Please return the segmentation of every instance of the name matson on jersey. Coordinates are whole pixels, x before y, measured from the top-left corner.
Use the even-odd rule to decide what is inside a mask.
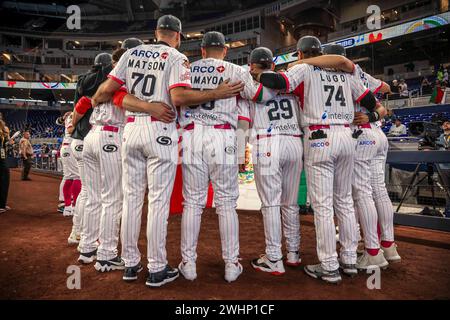
[[[128,67],[133,68],[138,68],[142,69],[151,70],[164,71],[166,66],[166,61],[156,61],[136,59],[133,59],[133,57],[142,58],[144,57],[148,59],[157,59],[160,57],[162,58],[160,52],[154,52],[146,50],[135,50],[130,54],[130,58],[128,62]],[[164,57],[167,58],[167,56]]]

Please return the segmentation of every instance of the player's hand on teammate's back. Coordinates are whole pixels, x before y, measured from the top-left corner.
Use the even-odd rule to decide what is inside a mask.
[[[365,113],[361,112],[355,112],[354,121],[353,119],[353,124],[357,125],[361,125],[366,124],[369,122],[369,118]]]
[[[224,81],[215,89],[216,93],[216,99],[225,99],[230,98],[236,96],[244,89],[245,85],[244,83],[240,81],[236,82],[230,83],[230,79],[228,79]]]
[[[175,119],[176,115],[172,108],[166,104],[161,102],[152,102],[152,104],[148,103],[148,111],[152,116],[161,121],[167,123],[173,122]]]

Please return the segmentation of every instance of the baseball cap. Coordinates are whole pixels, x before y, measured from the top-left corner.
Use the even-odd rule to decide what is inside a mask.
[[[317,37],[313,36],[305,36],[301,38],[300,38],[297,43],[297,52],[292,55],[294,56],[298,56],[298,51],[304,52],[311,51],[316,51],[320,53],[322,52],[321,42],[320,41]]]
[[[124,40],[121,45],[121,48],[126,49],[130,49],[138,46],[144,43],[143,41],[137,38],[128,38]]]
[[[225,38],[223,34],[219,32],[215,31],[212,31],[208,32],[204,35],[201,43],[201,47],[225,47]]]
[[[326,46],[323,49],[324,54],[334,54],[344,56],[346,56],[346,51],[344,46],[337,44],[331,44]]]
[[[180,20],[176,17],[172,15],[165,15],[160,17],[157,21],[157,25],[156,29],[169,30],[177,32],[179,32],[182,36],[184,39],[184,35],[182,33],[182,25]]]
[[[106,66],[112,63],[112,55],[108,53],[101,53],[97,55],[94,60],[94,65],[99,65]]]
[[[250,63],[272,63],[273,61],[273,55],[271,50],[265,47],[258,47],[251,52],[250,55],[249,59]]]

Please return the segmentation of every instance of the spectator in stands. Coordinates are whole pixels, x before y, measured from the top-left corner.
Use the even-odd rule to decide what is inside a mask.
[[[385,121],[391,122],[395,121],[395,117],[396,118],[392,109],[387,109],[387,113],[385,117],[384,118]]]
[[[20,155],[22,159],[23,163],[22,180],[27,181],[32,180],[28,177],[31,169],[33,156],[33,151],[32,146],[30,140],[30,132],[26,130],[23,134],[23,138],[21,139],[19,143]]]
[[[440,65],[438,70],[436,74],[437,80],[439,80],[439,82],[443,81],[444,77],[444,70],[443,65]]]
[[[400,118],[396,118],[395,120],[395,124],[392,126],[391,127],[388,133],[388,136],[394,137],[397,136],[406,135],[407,133],[407,131],[406,126],[401,123],[401,119]]]
[[[426,77],[424,77],[421,84],[421,95],[427,95],[432,93],[432,89],[431,84]]]
[[[444,131],[438,139],[437,143],[441,149],[450,151],[450,121],[446,120],[442,125],[442,128]],[[441,172],[441,177],[444,188],[450,188],[450,164],[447,163],[443,164],[438,164]],[[444,215],[448,218],[450,218],[450,199],[446,194],[446,205]]]
[[[9,173],[9,169],[7,165],[7,150],[6,146],[10,139],[10,133],[8,128],[2,118],[0,113],[0,214],[3,213],[9,209],[6,204],[7,203],[7,199],[9,188],[10,177]]]
[[[397,79],[392,80],[391,91],[392,92],[389,96],[389,99],[394,100],[399,98],[399,84]]]
[[[400,97],[405,98],[405,97],[409,97],[408,87],[404,79],[401,79],[399,85],[398,85]]]

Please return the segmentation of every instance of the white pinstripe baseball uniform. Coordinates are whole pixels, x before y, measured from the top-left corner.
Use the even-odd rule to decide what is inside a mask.
[[[71,143],[71,150],[74,157],[76,161],[79,175],[81,182],[81,190],[76,202],[75,209],[73,217],[73,229],[76,235],[81,235],[85,204],[86,202],[86,189],[84,177],[84,172],[83,149],[83,140],[73,139]]]
[[[217,100],[200,105],[181,108],[179,122],[184,129],[182,138],[183,158],[183,185],[184,207],[182,219],[182,226],[181,249],[183,262],[195,262],[197,258],[196,250],[201,222],[201,215],[206,204],[209,182],[211,181],[214,191],[214,202],[219,219],[219,227],[221,236],[222,254],[225,263],[237,263],[239,254],[239,223],[236,211],[236,202],[239,195],[237,155],[237,143],[236,132],[238,117],[237,98],[233,98]],[[272,90],[263,90],[261,85],[254,82],[250,74],[241,67],[225,61],[212,58],[207,58],[191,63],[191,79],[193,88],[201,90],[215,89],[221,82],[228,79],[232,82],[241,81],[246,85],[241,93],[242,97],[248,99],[262,99],[270,97]]]
[[[250,136],[250,142],[253,146],[253,155],[255,178],[257,190],[262,203],[262,209],[266,247],[266,254],[269,260],[274,261],[282,259],[282,228],[286,239],[286,250],[293,252],[298,252],[300,244],[300,221],[299,216],[298,193],[302,168],[303,147],[301,137],[299,106],[298,100],[293,94],[280,94],[265,103],[259,103],[249,102],[249,114],[251,131]],[[240,113],[240,119],[248,118],[246,114]],[[243,113],[246,108],[241,108]]]
[[[118,254],[117,249],[119,238],[120,219],[123,205],[121,148],[123,129],[125,125],[125,110],[116,106],[110,102],[106,102],[95,107],[90,118],[92,128],[85,138],[83,155],[87,198],[85,209],[87,213],[84,220],[83,229],[80,245],[82,252],[91,252],[97,249],[97,260],[109,260],[115,258]],[[97,248],[97,238],[99,244]]]
[[[392,205],[385,187],[384,176],[384,169],[388,146],[387,138],[381,129],[381,121],[365,125],[359,128],[353,127],[362,130],[362,134],[358,137],[355,162],[353,185],[353,197],[355,205],[355,210],[362,228],[366,249],[377,249],[380,247],[377,229],[377,223],[380,219],[380,228],[385,231],[383,240],[393,241],[393,212]],[[356,65],[355,74],[370,91],[377,93],[382,86],[382,81],[374,78],[362,70],[359,65]],[[366,112],[368,111],[358,105],[356,105],[356,111]],[[378,207],[380,210],[377,215]]]
[[[345,264],[356,264],[356,249],[357,245],[356,222],[351,191],[353,167],[356,144],[349,126],[354,116],[354,101],[360,101],[368,92],[361,82],[352,75],[323,69],[305,64],[299,64],[284,73],[289,91],[291,91],[299,97],[302,109],[300,119],[305,135],[304,141],[305,163],[308,191],[314,212],[315,221],[318,257],[324,270],[332,271],[338,269],[339,265],[336,251],[335,228],[333,217],[333,207],[340,225],[341,261]]]
[[[64,179],[68,180],[72,180],[79,179],[79,175],[77,163],[75,158],[72,153],[71,144],[73,139],[69,133],[67,129],[72,126],[72,113],[66,117],[64,125],[65,125],[65,132],[60,152],[61,158],[63,165],[63,171]]]
[[[127,112],[128,122],[124,129],[122,148],[123,176],[123,209],[121,231],[122,255],[126,267],[136,266],[142,260],[137,244],[140,230],[142,209],[145,191],[148,185],[147,249],[148,263],[148,268],[151,273],[158,272],[164,269],[167,264],[166,249],[165,249],[170,202],[175,176],[178,157],[178,135],[175,122],[168,124],[155,120],[145,113]],[[109,76],[120,84],[126,86],[128,92],[142,100],[163,102],[173,107],[170,95],[170,89],[180,86],[191,87],[190,74],[188,59],[183,54],[163,43],[159,43],[152,45],[141,45],[125,52]]]

